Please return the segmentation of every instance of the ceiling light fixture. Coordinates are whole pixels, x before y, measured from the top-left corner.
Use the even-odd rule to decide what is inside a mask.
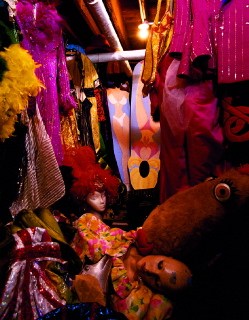
[[[140,15],[142,23],[138,26],[139,31],[138,34],[141,39],[147,39],[149,34],[149,24],[147,20],[146,21],[145,5],[144,0],[138,0],[139,4],[140,11]]]
[[[140,38],[143,39],[147,39],[149,34],[149,23],[146,21],[145,21],[138,26],[139,31],[138,33]]]

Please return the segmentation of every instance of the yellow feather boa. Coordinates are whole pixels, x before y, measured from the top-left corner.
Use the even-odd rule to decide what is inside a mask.
[[[20,47],[20,44],[12,44],[3,51],[0,51],[0,56],[6,61],[8,70],[3,74],[3,79],[0,83],[0,139],[4,139],[8,138],[13,134],[15,122],[17,121],[17,115],[27,108],[29,96],[35,96],[39,93],[40,89],[44,87],[40,80],[35,76],[35,69],[39,67],[32,58],[28,51]]]

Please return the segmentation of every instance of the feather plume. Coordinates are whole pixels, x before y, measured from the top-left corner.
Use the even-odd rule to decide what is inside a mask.
[[[30,54],[18,44],[13,44],[0,53],[0,58],[6,61],[7,70],[3,75],[2,83],[0,81],[0,138],[3,139],[9,138],[14,132],[14,126],[17,119],[17,115],[27,108],[28,104],[28,100],[30,96],[36,96],[41,88],[44,87],[39,79],[35,76],[35,69],[39,67],[32,58]]]

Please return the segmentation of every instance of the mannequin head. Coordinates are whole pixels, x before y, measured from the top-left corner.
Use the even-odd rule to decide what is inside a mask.
[[[79,204],[83,207],[85,211],[90,212],[99,217],[101,217],[105,211],[107,205],[113,202],[118,195],[118,189],[120,182],[116,176],[112,175],[110,170],[101,168],[100,164],[96,160],[96,156],[94,150],[88,146],[83,146],[78,148],[69,150],[66,154],[64,160],[64,165],[72,168],[73,181],[70,192]]]
[[[164,291],[177,292],[182,290],[186,288],[190,285],[192,277],[191,271],[189,269],[185,264],[180,261],[176,260],[172,258],[161,255],[149,255],[141,258],[137,263],[137,269],[139,274],[146,284],[160,292]]]
[[[100,192],[98,191],[93,191],[95,192],[90,192],[86,197],[85,201],[87,205],[89,210],[88,211],[98,216],[104,213],[106,209],[106,195],[105,191]]]

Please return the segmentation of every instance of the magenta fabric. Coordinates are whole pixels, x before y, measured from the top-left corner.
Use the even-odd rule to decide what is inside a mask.
[[[205,72],[212,73],[216,69],[218,72],[218,83],[231,83],[249,80],[249,61],[248,57],[249,51],[249,39],[248,35],[249,29],[249,2],[246,0],[232,0],[225,4],[222,0],[176,0],[174,12],[175,19],[173,36],[170,48],[170,54],[176,58],[181,59],[181,63],[179,67],[178,75],[184,77],[194,77],[199,76],[193,68],[199,68],[201,72],[206,68]]]
[[[214,56],[214,43],[212,40],[211,18],[213,10],[213,2],[206,0],[175,0],[174,17],[175,17],[174,30],[171,44],[169,50],[170,55],[173,57],[181,60],[179,67],[178,76],[183,77],[198,78],[203,77],[203,72],[206,73],[210,67],[212,69],[216,68]]]
[[[207,58],[211,58],[213,54],[213,49],[211,40],[210,35],[210,28],[211,26],[209,18],[211,14],[209,4],[210,1],[204,0],[191,0],[192,12],[192,31],[193,29],[191,42],[192,42],[191,60],[194,64],[195,59],[201,56]]]
[[[187,33],[189,29],[191,16],[190,13],[190,0],[177,0],[175,1],[174,10],[174,28],[173,35],[169,50],[170,55],[174,57],[175,58],[180,58],[182,55],[186,41],[187,37]]]
[[[233,0],[222,6],[220,0],[217,0],[218,4],[216,5],[215,20],[215,29],[217,42],[216,42],[218,57],[218,83],[230,83],[249,80],[249,13],[249,0]]]
[[[186,95],[184,103],[184,112],[190,116],[191,115],[187,128],[186,133],[187,159],[189,181],[189,185],[195,185],[216,172],[216,165],[220,163],[223,155],[223,140],[224,142],[223,132],[218,122],[219,114],[219,110],[217,106],[217,100],[214,95],[212,81],[206,81],[195,85],[191,85],[186,88]]]
[[[76,103],[70,93],[69,77],[66,65],[66,61],[62,35],[61,20],[54,6],[43,2],[33,0],[25,1],[21,0],[16,4],[17,13],[16,17],[19,28],[20,27],[23,37],[21,44],[24,48],[28,50],[36,62],[41,65],[36,71],[38,78],[42,81],[45,86],[38,95],[37,100],[38,106],[47,132],[51,140],[58,163],[62,164],[63,154],[60,132],[60,112],[66,112],[72,108],[76,108]]]
[[[218,122],[219,114],[219,110],[217,106],[217,100],[213,92],[213,86],[212,81],[205,81],[187,86],[183,88],[185,97],[182,104],[179,108],[179,99],[182,99],[182,91],[177,94],[175,101],[171,96],[164,100],[160,108],[161,140],[161,149],[160,158],[161,162],[160,175],[160,203],[164,202],[169,197],[185,187],[195,185],[204,180],[208,177],[216,174],[222,164],[222,158],[224,150],[223,145],[223,132]],[[170,115],[169,111],[170,107],[172,111]]]

